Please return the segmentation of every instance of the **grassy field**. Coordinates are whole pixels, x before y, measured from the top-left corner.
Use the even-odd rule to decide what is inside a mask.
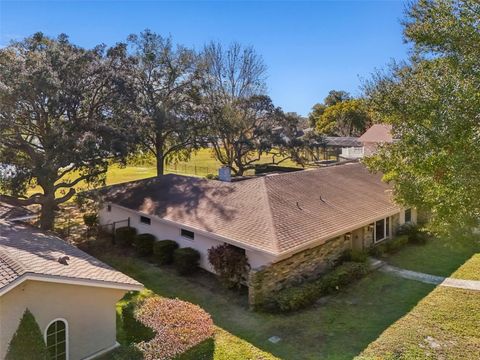
[[[188,161],[175,164],[170,164],[166,166],[166,173],[175,173],[185,175],[199,176],[203,177],[209,174],[216,175],[221,164],[214,158],[210,149],[201,149],[192,155]],[[130,164],[126,166],[120,166],[115,164],[110,166],[106,175],[106,184],[109,185],[132,181],[150,177],[156,176],[156,168],[152,161],[148,161],[141,165],[135,164]],[[90,189],[84,182],[80,182],[75,188],[79,191]],[[285,160],[281,166],[298,167],[295,163],[290,160]],[[41,191],[40,187],[31,187],[27,192],[31,194]],[[269,156],[263,155],[258,164],[270,162]],[[252,171],[246,173],[251,175]]]
[[[432,359],[480,359],[480,293],[473,291],[439,286],[427,296],[410,312],[390,327],[374,342],[367,347],[359,359],[385,359],[389,360]],[[388,262],[404,268],[438,275],[470,280],[480,280],[480,243],[478,237],[456,237],[435,239],[423,246],[417,246],[409,247],[387,259]]]
[[[480,359],[480,295],[478,291],[473,291],[439,286],[427,296],[410,312],[390,327],[374,342],[368,346],[359,359],[412,360],[433,359]],[[457,278],[479,280],[480,266],[480,254],[475,254],[455,272],[451,276]]]
[[[385,260],[390,264],[407,269],[431,274],[441,276],[449,276],[453,273],[463,264],[475,254],[477,254],[475,258],[470,265],[465,264],[465,266],[472,267],[476,264],[478,271],[475,278],[480,280],[480,237],[466,236],[452,236],[448,237],[435,238],[423,245],[411,246],[404,249],[398,253],[390,256]]]
[[[394,322],[412,309],[416,303],[432,290],[433,286],[408,280],[400,279],[381,273],[374,273],[348,288],[344,289],[329,297],[327,301],[304,311],[287,315],[258,313],[248,310],[246,296],[222,289],[219,284],[206,281],[205,274],[199,274],[191,278],[180,277],[169,268],[159,268],[143,260],[110,252],[96,255],[114,267],[144,283],[147,288],[161,296],[177,298],[198,304],[211,314],[217,328],[211,359],[217,360],[244,359],[272,359],[276,357],[283,359],[351,359],[357,355]],[[272,336],[281,337],[281,342],[274,344],[267,340]]]

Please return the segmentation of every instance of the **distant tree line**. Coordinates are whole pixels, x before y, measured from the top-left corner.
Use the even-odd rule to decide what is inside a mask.
[[[318,103],[314,105],[309,116],[309,125],[316,130],[319,134],[323,134],[329,136],[338,136],[357,137],[364,133],[371,124],[372,120],[368,110],[364,99],[360,98],[354,98],[347,92],[343,91],[331,90],[322,103]]]
[[[75,186],[81,182],[93,185],[104,184],[106,171],[112,162],[125,163],[128,156],[135,153],[150,154],[156,158],[157,175],[162,176],[167,163],[188,159],[192,152],[208,145],[217,159],[223,164],[230,166],[236,175],[243,175],[264,154],[269,153],[272,165],[288,159],[304,163],[303,152],[312,142],[301,136],[302,118],[286,112],[274,105],[266,91],[266,65],[253,48],[234,43],[226,47],[213,41],[198,52],[175,43],[171,40],[147,30],[111,47],[102,45],[86,49],[71,43],[65,34],[52,39],[39,32],[21,41],[14,42],[0,51],[0,199],[23,205],[37,204],[41,206],[40,224],[43,229],[52,229],[57,206],[75,196]],[[32,195],[26,191],[34,184],[42,190]]]

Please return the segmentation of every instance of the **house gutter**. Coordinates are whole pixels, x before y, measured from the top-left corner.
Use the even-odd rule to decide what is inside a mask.
[[[85,286],[94,287],[114,289],[129,291],[142,291],[144,287],[141,283],[135,284],[127,284],[107,281],[78,278],[72,278],[61,276],[50,275],[31,273],[25,273],[12,282],[0,289],[0,296],[2,296],[11,290],[28,280],[35,281],[65,284]]]
[[[374,217],[368,220],[351,226],[322,237],[319,239],[315,239],[299,246],[280,253],[274,252],[251,246],[233,239],[210,232],[191,226],[176,222],[172,220],[165,219],[152,214],[145,213],[122,206],[115,203],[109,203],[110,205],[139,215],[152,217],[161,223],[172,225],[177,227],[180,226],[208,237],[222,242],[226,242],[244,249],[260,252],[275,258],[273,262],[277,262],[291,256],[300,251],[306,250],[326,243],[330,240],[368,225],[374,222],[396,214],[400,212],[402,208],[398,208],[379,216]]]
[[[254,251],[258,251],[266,254],[272,256],[277,257],[278,253],[274,252],[251,246],[233,239],[220,235],[192,226],[181,223],[175,221],[162,218],[156,215],[152,214],[145,213],[122,206],[115,203],[110,203],[106,202],[114,207],[115,207],[143,216],[151,217],[160,222],[168,225],[172,225],[177,227],[180,226],[185,229],[193,231],[205,236],[222,242],[226,242],[239,247],[250,250]]]

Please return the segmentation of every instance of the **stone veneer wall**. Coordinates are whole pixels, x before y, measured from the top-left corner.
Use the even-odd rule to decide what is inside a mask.
[[[252,269],[249,274],[249,303],[254,308],[258,305],[262,304],[269,296],[291,284],[298,284],[308,279],[316,277],[327,270],[341,256],[343,252],[351,247],[351,240],[344,237],[346,236],[341,236],[330,240],[323,244],[313,248],[307,249],[288,258],[268,266],[264,266],[258,269]]]

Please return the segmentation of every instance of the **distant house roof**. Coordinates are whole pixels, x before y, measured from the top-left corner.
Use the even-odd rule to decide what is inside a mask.
[[[140,283],[105,264],[53,235],[45,233],[31,226],[15,224],[0,219],[0,295],[27,279],[55,282],[66,282],[75,284],[131,290],[139,290],[143,287]],[[69,258],[65,264],[58,262],[59,258],[65,256]]]
[[[26,208],[25,207],[15,206],[2,202],[0,202],[0,219],[7,220],[11,220],[22,219],[32,217],[36,216],[33,212]]]
[[[362,146],[361,142],[360,142],[358,137],[334,137],[330,136],[325,138],[326,144],[327,146],[338,147],[358,147]]]
[[[392,129],[392,125],[382,124],[373,124],[358,140],[363,143],[367,142],[376,143],[389,143],[393,142]]]
[[[106,201],[143,213],[217,235],[249,248],[263,251],[278,256],[292,252],[302,247],[322,242],[367,224],[379,218],[393,214],[399,209],[391,199],[389,185],[382,182],[380,174],[372,174],[362,165],[357,163],[289,173],[272,175],[231,183],[170,174],[129,183],[111,186],[100,191]]]

